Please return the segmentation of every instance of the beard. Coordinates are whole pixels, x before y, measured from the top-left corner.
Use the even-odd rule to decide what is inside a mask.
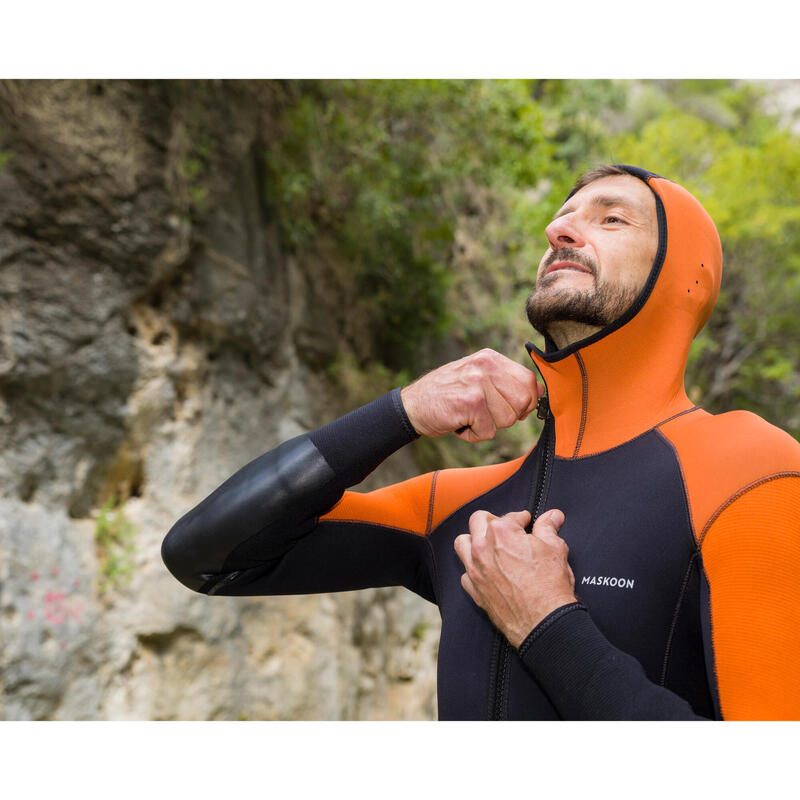
[[[640,289],[628,286],[611,286],[598,278],[596,266],[579,252],[570,248],[562,248],[551,254],[544,266],[544,270],[557,260],[568,260],[573,261],[591,270],[595,280],[594,286],[587,289],[564,288],[560,289],[553,285],[560,279],[557,274],[543,275],[537,280],[536,285],[526,301],[526,310],[529,321],[533,328],[543,335],[547,335],[549,326],[555,321],[572,321],[602,328],[614,322],[629,309],[638,296]]]

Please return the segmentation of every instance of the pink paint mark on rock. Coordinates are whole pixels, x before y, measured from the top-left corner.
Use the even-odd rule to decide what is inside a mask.
[[[56,576],[57,576],[59,572],[58,567],[55,567],[55,566],[51,568],[51,575]]]
[[[32,581],[36,581],[40,578],[40,574],[37,572],[33,572],[30,576],[30,580]]]
[[[77,588],[80,584],[80,580],[78,579],[74,579],[72,582],[72,584],[73,588]]]
[[[34,610],[30,610],[27,614],[27,619],[32,620],[36,619],[36,613]]]
[[[61,650],[67,649],[66,648],[67,644],[63,641],[59,642]]]

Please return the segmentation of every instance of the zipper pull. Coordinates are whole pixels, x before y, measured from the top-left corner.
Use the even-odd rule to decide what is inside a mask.
[[[537,415],[538,419],[542,420],[546,420],[550,412],[548,396],[544,394],[539,400],[537,406]]]

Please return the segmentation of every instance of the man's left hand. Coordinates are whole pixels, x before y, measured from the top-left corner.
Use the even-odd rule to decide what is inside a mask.
[[[485,511],[473,512],[469,522],[470,533],[457,536],[454,543],[456,552],[467,570],[460,580],[463,587],[477,604],[486,611],[494,625],[504,634],[512,646],[518,648],[527,636],[549,613],[563,605],[574,602],[574,576],[567,562],[568,548],[557,532],[564,520],[564,514],[556,508],[540,514],[533,527],[532,534],[527,534],[524,529],[532,517],[528,511],[510,512],[500,518]]]

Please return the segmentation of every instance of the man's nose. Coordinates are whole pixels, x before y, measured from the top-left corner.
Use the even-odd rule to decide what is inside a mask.
[[[569,247],[582,247],[585,243],[579,229],[569,215],[565,215],[552,221],[545,229],[545,233],[551,248],[556,251],[559,247],[571,246]]]

